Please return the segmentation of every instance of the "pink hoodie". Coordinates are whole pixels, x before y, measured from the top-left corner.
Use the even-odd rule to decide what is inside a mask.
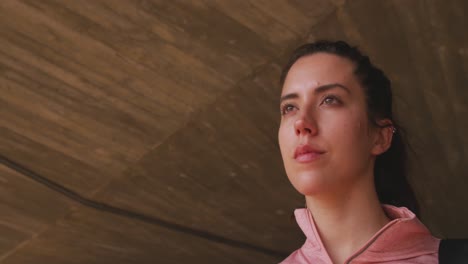
[[[438,264],[438,251],[440,240],[431,236],[429,231],[416,217],[411,211],[404,207],[396,207],[388,205],[382,205],[387,214],[392,220],[380,230],[358,251],[346,260],[346,264],[351,263],[355,264],[374,263],[389,263],[434,264]],[[332,264],[330,257],[324,247],[317,231],[311,215],[306,208],[294,210],[296,221],[306,236],[305,244],[299,249],[295,251],[280,264]]]

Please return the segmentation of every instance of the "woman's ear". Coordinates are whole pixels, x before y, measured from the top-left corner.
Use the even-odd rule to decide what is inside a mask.
[[[387,119],[382,119],[377,122],[378,126],[376,130],[374,141],[371,152],[374,155],[379,155],[385,152],[390,148],[394,132],[396,131],[394,126],[391,120]]]

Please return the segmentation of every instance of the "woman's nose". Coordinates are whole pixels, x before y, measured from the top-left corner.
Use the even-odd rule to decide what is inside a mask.
[[[318,129],[317,128],[316,123],[304,117],[301,117],[295,121],[294,126],[296,133],[296,135],[313,135],[317,134]]]

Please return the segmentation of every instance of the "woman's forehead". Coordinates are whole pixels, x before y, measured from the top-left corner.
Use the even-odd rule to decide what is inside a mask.
[[[305,89],[310,89],[331,83],[338,83],[347,86],[354,86],[357,80],[354,74],[354,65],[350,60],[332,54],[322,53],[319,53],[310,55],[300,58],[293,64],[286,77],[283,87],[283,93],[291,90],[298,91],[298,92]]]

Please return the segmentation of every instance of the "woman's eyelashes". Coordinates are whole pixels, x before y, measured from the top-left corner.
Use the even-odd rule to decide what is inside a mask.
[[[325,95],[319,102],[319,106],[325,106],[329,107],[334,106],[339,106],[343,104],[343,102],[337,95],[333,95],[332,94],[328,95]],[[280,108],[281,115],[286,115],[290,113],[299,109],[297,106],[291,103],[284,103]]]
[[[342,102],[338,96],[331,94],[324,96],[322,101],[321,101],[320,105],[331,105],[329,106],[336,105],[341,105],[342,103]]]
[[[280,107],[281,116],[282,114],[283,116],[295,110],[297,107],[292,104],[288,103],[285,104]]]

